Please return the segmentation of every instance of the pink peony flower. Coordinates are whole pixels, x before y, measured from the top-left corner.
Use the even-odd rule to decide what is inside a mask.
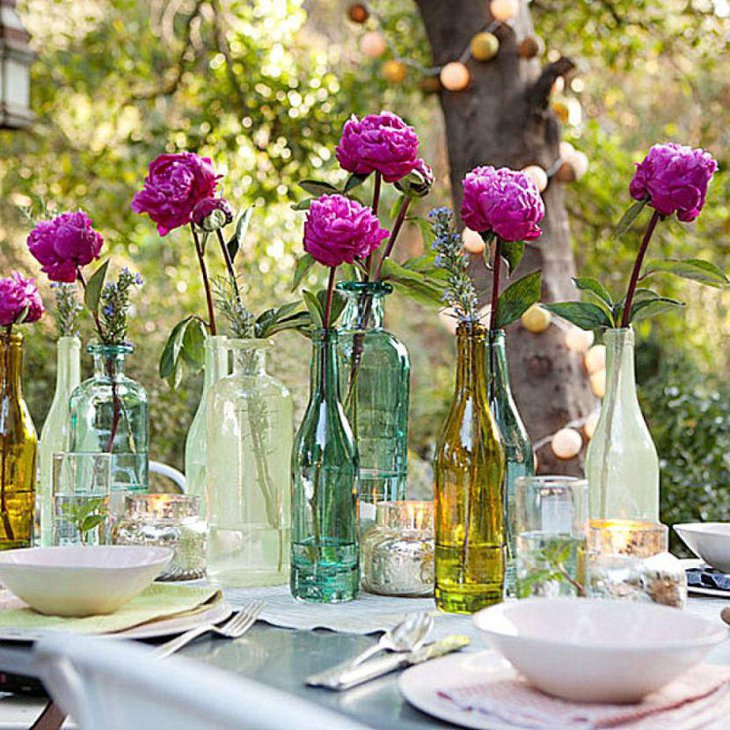
[[[33,279],[26,279],[17,272],[12,272],[9,277],[0,279],[0,326],[8,326],[14,324],[35,322],[42,316],[45,310],[37,288]]]
[[[389,236],[389,231],[380,227],[379,221],[370,208],[362,205],[341,195],[323,195],[311,203],[304,227],[304,249],[318,262],[329,267],[334,267],[344,263],[352,263],[356,258],[365,259]]]
[[[336,149],[336,157],[342,168],[350,172],[360,174],[368,174],[375,171],[380,172],[386,182],[392,183],[403,178],[416,168],[418,161],[418,137],[414,129],[406,124],[401,118],[390,112],[382,112],[381,114],[365,116],[360,122],[355,115],[345,123],[341,140]]]
[[[480,233],[492,232],[505,241],[529,241],[537,239],[543,233],[537,225],[544,216],[544,205],[538,189],[532,178],[523,173],[506,168],[495,169],[491,166],[475,167],[465,177],[463,183],[463,198],[461,212],[462,220],[467,227]]]
[[[708,185],[718,165],[710,154],[701,149],[693,149],[687,146],[670,143],[653,146],[643,161],[639,163],[630,184],[630,195],[637,200],[648,199],[649,203],[656,211],[665,216],[669,216],[676,212],[678,219],[684,222],[690,222],[696,219],[704,206]]]
[[[220,229],[231,223],[234,217],[232,205],[225,199],[221,197],[211,197],[204,199],[197,203],[193,209],[191,216],[193,223],[204,230],[210,232]]]
[[[220,175],[216,175],[210,159],[190,152],[184,152],[173,154],[161,154],[150,165],[143,189],[135,194],[131,206],[132,210],[137,213],[147,213],[156,224],[159,234],[163,237],[172,230],[190,223],[193,209],[199,202],[214,195]]]
[[[70,283],[75,282],[78,268],[87,265],[99,257],[103,243],[103,237],[93,229],[91,220],[82,210],[74,212],[66,212],[49,221],[41,221],[30,233],[27,241],[29,250],[41,265],[42,270],[51,281]]]

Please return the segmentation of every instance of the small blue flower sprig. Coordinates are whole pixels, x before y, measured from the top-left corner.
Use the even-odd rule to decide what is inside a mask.
[[[103,345],[120,345],[126,343],[128,324],[128,316],[130,305],[130,297],[133,287],[142,287],[144,282],[140,274],[132,272],[125,267],[121,270],[116,282],[105,284],[101,292],[99,312],[100,332],[99,332]]]
[[[74,283],[66,283],[52,282],[51,287],[55,295],[56,305],[54,312],[54,318],[58,337],[74,337],[78,336],[78,315],[83,309],[77,297],[77,285]]]

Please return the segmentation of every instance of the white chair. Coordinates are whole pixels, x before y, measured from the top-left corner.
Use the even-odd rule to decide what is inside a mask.
[[[171,480],[180,490],[184,494],[186,491],[186,478],[184,474],[172,466],[156,461],[151,460],[149,463],[149,469],[150,473],[156,473]]]
[[[366,730],[366,726],[302,698],[183,657],[156,659],[149,648],[126,641],[61,634],[40,639],[34,647],[35,663],[44,684],[55,701],[80,730],[292,730]]]

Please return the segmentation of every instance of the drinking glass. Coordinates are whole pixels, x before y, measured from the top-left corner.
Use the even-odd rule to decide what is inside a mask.
[[[52,481],[53,509],[52,545],[73,545],[77,544],[94,545],[106,542],[109,525],[109,502],[112,477],[112,455],[105,453],[75,452],[55,452],[53,456]]]
[[[515,479],[516,497],[515,532],[517,537],[517,598],[585,596],[586,554],[586,530],[588,499],[588,481],[564,476],[532,476]]]

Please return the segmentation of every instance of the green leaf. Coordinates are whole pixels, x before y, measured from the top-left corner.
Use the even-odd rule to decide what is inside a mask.
[[[384,261],[381,273],[382,280],[391,281],[399,291],[424,304],[442,306],[443,302],[444,287],[443,283],[434,280],[420,272],[405,267],[388,258]]]
[[[272,308],[265,311],[257,318],[255,326],[257,337],[264,339],[287,329],[297,329],[311,324],[311,317],[308,312],[298,311],[302,305],[301,300],[283,305],[277,308]]]
[[[324,194],[331,194],[340,192],[337,187],[329,183],[315,180],[308,179],[299,182],[298,185],[304,190],[311,195],[317,197]]]
[[[343,190],[343,192],[347,193],[363,184],[368,178],[370,173],[364,174],[351,173],[346,180]]]
[[[647,199],[638,201],[631,205],[623,215],[616,227],[614,234],[614,238],[618,238],[625,234],[631,228],[646,205],[648,201]]]
[[[237,222],[233,235],[226,245],[232,262],[235,261],[236,256],[243,244],[255,206],[250,206],[242,212]]]
[[[201,321],[196,318],[191,318],[186,327],[182,340],[182,344],[179,353],[195,372],[204,366],[205,354],[205,330]]]
[[[561,303],[543,303],[541,306],[556,315],[561,317],[582,329],[587,330],[591,330],[604,327],[609,328],[613,326],[613,322],[607,313],[595,304],[586,302],[563,302]]]
[[[407,222],[415,224],[419,228],[425,249],[430,249],[433,241],[433,229],[430,221],[422,216],[410,216],[406,218]]]
[[[539,301],[541,293],[541,271],[535,271],[510,284],[499,296],[497,316],[497,325],[500,329],[504,328],[521,317],[524,312],[533,304]]]
[[[306,198],[291,205],[292,210],[298,211],[301,210],[307,210],[310,208],[311,204],[314,198]]]
[[[722,270],[713,263],[700,259],[687,259],[683,260],[673,259],[652,261],[648,263],[642,278],[655,273],[668,273],[712,287],[723,288],[730,284],[730,279]]]
[[[94,514],[86,517],[82,520],[79,526],[79,530],[81,533],[85,533],[89,532],[101,524],[106,520],[106,516],[102,514]]]
[[[498,244],[498,253],[508,266],[509,273],[512,274],[518,267],[524,255],[525,245],[523,242],[508,242],[500,240]],[[486,254],[487,249],[484,250]]]
[[[645,319],[670,311],[682,308],[685,306],[682,302],[672,299],[664,297],[657,297],[652,299],[646,299],[632,304],[630,318],[630,322],[636,322]]]
[[[295,291],[300,285],[304,279],[308,274],[316,262],[314,258],[308,253],[304,253],[297,261],[295,267],[294,274],[290,291]]]
[[[312,326],[312,319],[311,314],[307,311],[301,311],[290,317],[277,320],[269,324],[265,331],[257,332],[259,338],[265,339],[283,331],[290,330],[302,331]]]
[[[106,277],[109,264],[108,258],[94,273],[87,283],[84,295],[84,302],[89,311],[93,313],[97,313],[100,298]]]
[[[167,339],[160,358],[159,369],[160,378],[166,379],[172,375],[175,370],[185,330],[193,315],[189,315],[175,325]]]
[[[613,303],[611,295],[605,287],[596,279],[588,277],[574,277],[572,280],[577,289],[592,294],[611,308]]]
[[[334,326],[343,312],[346,305],[346,297],[339,291],[336,288],[333,293],[330,317],[330,327]],[[317,298],[321,308],[323,319],[324,322],[324,317],[327,294],[327,289],[322,289],[317,292]]]
[[[307,290],[302,290],[302,296],[306,306],[310,313],[312,321],[313,327],[320,329],[323,327],[324,317],[324,311],[319,302],[319,300],[315,294]]]

